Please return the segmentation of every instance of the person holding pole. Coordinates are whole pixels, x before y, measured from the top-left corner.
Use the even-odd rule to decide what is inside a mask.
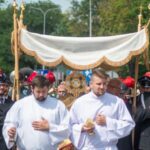
[[[134,117],[136,125],[135,128],[135,133],[134,146],[135,150],[149,150],[150,144],[150,72],[146,72],[142,77],[138,79],[138,81],[140,85],[140,94],[137,98],[137,105],[136,112]]]

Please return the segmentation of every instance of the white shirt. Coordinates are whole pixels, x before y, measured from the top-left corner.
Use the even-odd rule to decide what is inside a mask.
[[[57,148],[57,144],[64,140],[64,139],[68,138],[69,132],[69,117],[68,112],[66,108],[62,102],[54,98],[52,98],[48,96],[46,100],[42,102],[39,102],[35,99],[33,95],[25,97],[21,100],[17,101],[8,112],[5,121],[3,128],[3,135],[8,148],[11,148],[13,145],[13,143],[9,142],[9,137],[7,133],[9,128],[12,127],[12,123],[14,124],[17,129],[16,140],[17,146],[19,150],[56,150]],[[35,130],[32,126],[32,122],[35,121],[41,120],[43,118],[49,121],[50,130],[48,131],[39,131]]]
[[[130,115],[125,105],[123,100],[116,96],[106,93],[103,95],[98,97],[92,92],[89,93],[77,99],[71,108],[70,113],[70,126],[72,131],[71,132],[71,138],[73,143],[77,149],[81,150],[117,150],[116,144],[117,144],[119,138],[121,138],[128,135],[131,131],[134,128],[135,124]],[[85,132],[81,132],[81,128],[88,118],[95,120],[97,114],[105,115],[106,117],[106,125],[104,126],[98,125],[95,123],[94,135],[89,135],[89,134]]]

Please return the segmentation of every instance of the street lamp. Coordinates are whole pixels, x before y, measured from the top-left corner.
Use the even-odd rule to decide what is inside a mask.
[[[46,26],[46,17],[48,13],[49,12],[60,8],[50,8],[45,11],[44,11],[40,8],[38,8],[31,6],[30,9],[33,9],[38,11],[41,12],[42,16],[43,14],[43,33],[45,36]],[[45,69],[45,67],[43,64],[42,69]]]
[[[43,34],[45,34],[46,26],[46,16],[48,13],[49,12],[60,8],[50,8],[45,11],[44,11],[40,8],[38,8],[31,6],[30,9],[34,9],[35,10],[40,11],[43,16]]]

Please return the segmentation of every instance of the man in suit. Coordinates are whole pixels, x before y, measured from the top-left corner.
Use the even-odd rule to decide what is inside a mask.
[[[12,98],[8,96],[9,83],[6,75],[4,75],[6,74],[1,71],[3,70],[0,70],[0,150],[8,150],[5,143],[2,133],[2,129],[5,117],[7,112],[12,105],[13,103],[14,102],[10,99]]]
[[[136,113],[134,118],[135,118],[136,127],[135,128],[135,141],[134,139],[135,145],[134,143],[135,150],[149,150],[150,144],[150,72],[146,72],[138,81],[139,81],[141,94],[138,96],[137,101],[137,108]]]

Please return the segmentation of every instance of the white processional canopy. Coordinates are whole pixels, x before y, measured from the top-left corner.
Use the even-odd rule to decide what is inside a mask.
[[[20,30],[20,37],[19,37],[21,49],[23,51],[27,54],[35,57],[38,62],[44,65],[53,67],[59,65],[57,64],[63,63],[70,67],[74,69],[81,70],[89,69],[94,68],[99,66],[103,66],[109,68],[115,68],[123,65],[129,62],[133,56],[137,56],[144,52],[144,51],[148,46],[149,42],[148,41],[148,34],[146,28],[138,32],[127,34],[113,36],[93,37],[64,37],[44,35],[33,33],[23,29]]]

